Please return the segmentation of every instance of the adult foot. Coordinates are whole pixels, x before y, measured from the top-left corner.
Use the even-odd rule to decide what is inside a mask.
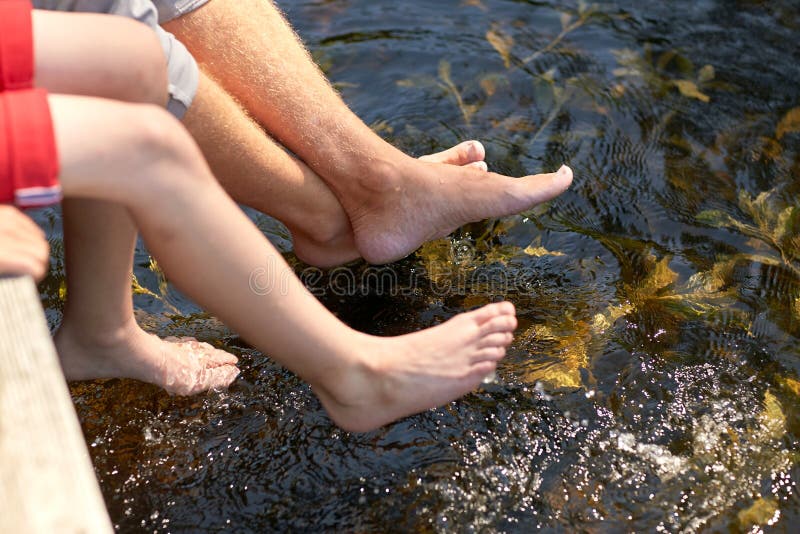
[[[345,216],[341,221],[331,220],[311,224],[309,229],[295,226],[287,226],[292,234],[294,253],[299,259],[310,265],[322,268],[338,266],[361,257],[350,222]],[[443,164],[487,172],[484,147],[478,141],[466,141],[441,152],[423,156],[418,159],[428,163]],[[391,226],[392,221],[386,221],[385,226]]]
[[[571,183],[573,176],[570,167],[563,166],[555,173],[513,178],[468,167],[461,167],[407,158],[396,163],[384,165],[374,172],[363,174],[357,183],[350,183],[348,191],[340,190],[336,193],[350,218],[358,250],[363,258],[372,264],[383,264],[405,257],[427,241],[445,236],[466,223],[516,214],[555,197],[565,191]]]
[[[55,337],[55,343],[65,375],[68,380],[87,380],[101,378],[132,378],[160,386],[172,395],[191,395],[213,389],[224,389],[238,376],[237,357],[191,338],[167,338],[163,340],[142,330],[135,322],[131,322],[114,332],[86,332],[67,324],[62,325]]]
[[[511,343],[516,325],[515,311],[512,303],[504,302],[485,306],[477,310],[459,315],[440,325],[412,334],[391,338],[380,338],[364,335],[352,349],[359,351],[354,365],[339,375],[326,377],[326,384],[314,385],[314,390],[333,421],[344,429],[357,432],[371,430],[400,418],[448,403],[474,390],[484,378],[495,370],[497,362],[505,356],[506,347]]]

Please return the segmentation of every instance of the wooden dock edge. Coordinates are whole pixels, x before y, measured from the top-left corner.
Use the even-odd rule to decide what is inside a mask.
[[[0,533],[104,533],[113,531],[67,386],[50,336],[35,284],[30,277],[0,278]]]

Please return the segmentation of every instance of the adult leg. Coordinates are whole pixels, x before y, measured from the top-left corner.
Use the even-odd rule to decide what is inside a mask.
[[[235,200],[281,220],[292,233],[294,253],[305,262],[320,267],[340,265],[360,257],[355,247],[350,223],[339,202],[324,182],[299,160],[289,154],[266,134],[216,82],[201,74],[198,92],[182,122],[196,140],[215,175],[225,189]]]
[[[448,402],[472,390],[503,356],[516,324],[511,303],[494,304],[456,317],[434,328],[395,338],[379,338],[355,332],[336,319],[303,286],[280,255],[229,198],[215,180],[188,134],[164,111],[151,106],[132,105],[78,97],[52,96],[50,100],[57,144],[61,155],[61,182],[65,195],[103,199],[125,204],[151,250],[177,286],[240,333],[255,346],[310,382],[334,421],[345,429],[361,431],[374,428],[392,420]]]
[[[68,297],[63,320],[54,338],[67,379],[127,377],[158,384],[173,393],[188,394],[211,388],[227,386],[236,376],[236,357],[190,339],[167,342],[142,331],[134,319],[131,292],[131,272],[136,230],[126,209],[115,203],[98,200],[71,198],[63,202]],[[166,101],[166,67],[163,53],[151,31],[144,26],[121,18],[87,14],[69,14],[33,11],[36,84],[56,92],[90,95],[163,105]]]
[[[171,88],[170,109],[181,113],[194,100],[185,122],[201,146],[219,179],[238,201],[281,219],[292,232],[296,254],[306,262],[323,267],[337,265],[359,257],[354,242],[349,220],[336,198],[327,187],[311,170],[283,152],[250,119],[234,100],[209,79],[200,80],[198,69],[182,45],[158,28],[158,34],[168,58],[169,79]],[[132,18],[152,27],[156,22],[155,7],[146,0],[136,0],[122,3],[110,0],[75,4],[38,0],[37,4],[50,8],[73,9],[84,12],[108,12]],[[127,94],[139,92],[141,83],[122,84],[119,80],[129,80],[133,77],[124,73],[117,78],[112,77],[108,94],[117,99],[136,102],[138,97]],[[474,159],[447,157],[452,155],[483,156],[482,150],[471,153],[462,149],[429,157],[433,160],[456,164],[471,163]],[[85,94],[84,90],[65,90],[66,93]],[[73,78],[80,88],[81,78]]]
[[[278,145],[252,120],[235,100],[213,80],[201,72],[198,94],[182,121],[198,143],[214,173],[224,188],[236,201],[268,214],[282,221],[292,233],[295,254],[303,261],[319,267],[328,267],[342,264],[360,257],[356,248],[350,222],[339,201],[326,184],[305,164]],[[455,165],[469,165],[486,171],[483,148],[478,142],[462,144],[440,153],[422,157],[427,160]]]
[[[565,166],[556,173],[515,179],[472,169],[432,164],[410,158],[386,143],[351,112],[327,82],[289,26],[270,0],[214,0],[200,9],[164,25],[185,44],[202,66],[283,144],[294,152],[330,186],[350,218],[357,248],[364,258],[373,263],[384,263],[406,255],[427,240],[445,235],[466,222],[517,213],[556,196],[568,187],[572,179],[572,171]]]

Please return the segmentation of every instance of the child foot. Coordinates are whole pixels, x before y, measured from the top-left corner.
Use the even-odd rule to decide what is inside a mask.
[[[412,334],[392,338],[362,337],[357,346],[361,354],[359,363],[341,376],[328,376],[325,383],[314,388],[323,405],[334,422],[346,430],[359,432],[374,429],[400,418],[448,403],[474,390],[484,378],[495,370],[497,362],[505,356],[506,347],[511,343],[517,323],[513,305],[508,302],[486,305],[477,310],[459,315],[440,325]]]
[[[358,259],[361,255],[357,248],[351,225],[346,216],[342,214],[342,220],[337,221],[335,217],[320,224],[313,224],[313,235],[300,228],[289,228],[292,235],[295,255],[307,264],[322,268],[334,267]],[[484,161],[485,155],[485,150],[481,143],[474,141],[466,141],[441,152],[423,156],[418,159],[429,163],[443,164],[487,172],[487,166]],[[392,221],[385,221],[390,225]]]
[[[133,321],[116,332],[106,332],[99,334],[80,332],[72,328],[69,323],[62,325],[55,337],[56,346],[66,378],[70,380],[88,380],[100,378],[132,378],[160,386],[172,395],[191,395],[213,389],[224,389],[238,376],[237,357],[191,338],[171,338],[161,339],[144,331]]]

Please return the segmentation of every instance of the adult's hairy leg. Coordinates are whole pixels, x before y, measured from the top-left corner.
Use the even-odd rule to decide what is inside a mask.
[[[406,256],[425,241],[446,235],[456,228],[468,222],[518,213],[561,194],[572,182],[572,171],[565,167],[555,173],[528,176],[516,179],[467,167],[449,166],[411,158],[381,139],[349,109],[325,78],[278,9],[269,0],[216,0],[164,26],[180,38],[205,70],[245,107],[247,111],[279,141],[297,155],[330,186],[350,220],[357,249],[366,260],[373,263],[385,263]]]

